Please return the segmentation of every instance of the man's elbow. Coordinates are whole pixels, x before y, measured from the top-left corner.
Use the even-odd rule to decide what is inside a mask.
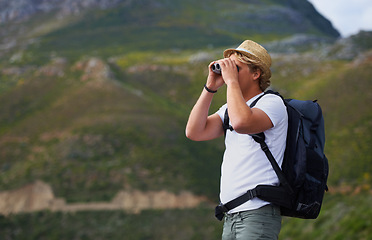
[[[247,123],[244,121],[234,120],[236,121],[231,121],[231,124],[234,130],[238,133],[244,132],[244,129],[245,131],[247,127]]]
[[[185,131],[185,135],[188,139],[193,140],[192,137],[192,136],[188,130],[186,129]]]
[[[185,132],[186,137],[191,140],[196,141],[194,140],[195,138],[194,134],[192,134],[190,130],[186,129]]]
[[[185,134],[187,138],[193,141],[202,141],[199,136],[199,134],[194,133],[191,131],[187,129],[186,128]]]
[[[252,134],[254,132],[253,127],[248,124],[246,123],[248,122],[242,121],[237,121],[232,123],[232,126],[235,131],[236,132],[240,134]]]

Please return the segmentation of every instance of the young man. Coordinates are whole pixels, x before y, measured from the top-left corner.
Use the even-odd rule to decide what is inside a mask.
[[[259,97],[270,84],[271,70],[271,57],[262,46],[250,40],[246,40],[238,48],[225,50],[223,59],[210,63],[207,81],[201,94],[190,114],[186,128],[186,135],[190,140],[203,141],[217,138],[225,134],[222,125],[226,108],[228,109],[228,113],[233,131],[227,130],[225,140],[226,147],[221,168],[220,193],[220,200],[223,205],[261,184],[279,185],[279,180],[269,161],[259,145],[249,134],[264,132],[266,137],[266,143],[281,167],[285,148],[288,119],[285,105],[280,97],[273,94],[266,94],[251,109],[249,105]],[[254,198],[226,212],[222,239],[277,239],[281,228],[281,221],[280,208],[258,198]],[[220,108],[216,113],[208,116],[209,108],[214,94],[223,84],[227,84],[227,103]],[[213,72],[211,68],[217,61],[221,68],[221,75]]]

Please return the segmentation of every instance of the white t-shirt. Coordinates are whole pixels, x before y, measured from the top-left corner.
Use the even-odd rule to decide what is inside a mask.
[[[226,150],[225,151],[221,168],[220,193],[220,201],[224,204],[244,194],[249,190],[255,188],[258,184],[275,185],[279,185],[279,180],[267,157],[261,148],[259,143],[255,142],[252,137],[247,134],[240,134],[234,131],[227,130],[225,141]],[[273,127],[265,131],[266,142],[271,152],[278,163],[281,167],[285,149],[288,124],[288,118],[286,108],[281,98],[274,94],[266,94],[259,100],[253,108],[258,108],[265,112],[273,123]],[[229,211],[231,213],[257,209],[269,203],[257,198],[255,198]],[[227,104],[224,104],[217,112],[223,121]],[[262,93],[247,101],[248,106],[258,97],[264,93]]]

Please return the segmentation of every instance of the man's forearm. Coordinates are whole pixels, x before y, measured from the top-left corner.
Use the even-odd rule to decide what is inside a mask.
[[[199,98],[190,113],[188,121],[186,127],[186,136],[191,139],[195,138],[204,131],[206,127],[209,110],[213,97],[213,93],[211,93],[203,89],[203,90]]]
[[[232,124],[233,126],[238,124],[241,119],[244,119],[241,121],[246,121],[247,118],[252,114],[250,108],[246,105],[246,101],[243,96],[241,89],[238,82],[233,82],[235,83],[230,83],[227,89],[227,104],[229,112],[229,116]]]

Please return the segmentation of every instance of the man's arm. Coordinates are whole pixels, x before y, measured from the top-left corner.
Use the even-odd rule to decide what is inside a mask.
[[[239,84],[233,82],[228,88],[227,97],[228,107],[228,111],[232,127],[233,127],[235,131],[241,134],[253,134],[262,132],[267,130],[273,127],[273,124],[268,116],[265,112],[260,109],[256,108],[250,108],[246,103],[244,99],[241,95]]]
[[[227,86],[227,97],[228,111],[232,127],[233,127],[236,132],[243,134],[252,134],[262,132],[274,126],[270,119],[265,112],[259,109],[255,108],[251,109],[246,103],[246,99],[244,98],[240,84],[238,80],[238,73],[236,70],[235,62],[231,59],[225,58],[220,64],[223,69],[223,78]],[[252,97],[260,91],[258,90],[253,90],[249,96]],[[251,73],[253,78],[258,78],[260,73],[254,72],[256,73]],[[257,84],[256,88],[259,89],[258,83],[253,81],[249,84],[252,84]],[[251,85],[250,90],[255,88]],[[247,66],[241,65],[243,67],[247,68]]]
[[[205,89],[203,89],[202,93],[191,111],[189,117],[186,127],[186,136],[190,139],[196,141],[203,141],[210,140],[214,139],[223,135],[222,121],[218,114],[213,114],[208,116],[210,107],[213,97],[214,93],[209,92]],[[207,80],[206,86],[212,90],[216,90],[220,88],[224,83],[222,77],[211,70],[211,65],[215,62],[209,63],[209,74]]]
[[[210,140],[214,139],[223,135],[222,121],[218,114],[213,114],[208,117],[209,108],[214,94],[207,92],[204,88],[203,91],[197,102],[190,113],[188,121],[186,127],[186,136],[190,139],[196,141],[203,141]]]

